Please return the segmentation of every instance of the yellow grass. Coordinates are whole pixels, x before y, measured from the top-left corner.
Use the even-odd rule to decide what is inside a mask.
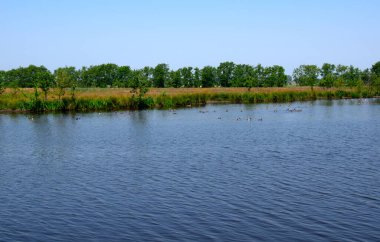
[[[156,97],[164,93],[169,96],[174,96],[188,94],[204,94],[235,93],[247,93],[249,89],[245,88],[230,88],[219,87],[215,88],[150,88],[146,96]],[[75,95],[78,98],[88,99],[97,98],[122,97],[128,97],[132,96],[131,89],[129,88],[77,88]],[[303,87],[296,86],[292,87],[280,87],[258,88],[251,88],[249,92],[255,93],[290,92],[288,91],[295,92],[310,91],[310,87]],[[24,99],[22,94],[29,95],[33,95],[34,89],[32,88],[25,88],[21,89],[18,89],[16,96],[21,99]],[[49,89],[48,99],[58,99],[58,89]],[[9,89],[9,88],[5,90],[5,94],[15,93],[15,89]],[[70,90],[66,89],[64,97],[70,97]],[[314,87],[314,91],[322,91],[326,89],[319,87]],[[337,90],[333,88],[331,91]]]

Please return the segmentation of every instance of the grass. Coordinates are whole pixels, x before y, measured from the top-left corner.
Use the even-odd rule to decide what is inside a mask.
[[[45,101],[42,94],[36,99],[34,89],[6,89],[4,93],[0,95],[0,110],[4,112],[21,112],[25,111],[38,112],[53,111],[57,112],[68,111],[101,111],[124,110],[149,109],[155,108],[164,109],[183,107],[201,106],[210,103],[268,103],[302,101],[322,99],[363,98],[372,97],[379,94],[366,87],[361,89],[360,91],[355,88],[334,88],[328,89],[315,87],[313,91],[308,87],[286,87],[282,88],[253,88],[249,90],[246,88],[153,88],[142,98],[135,96],[131,93],[131,89],[125,88],[79,88],[73,99],[68,89],[65,94],[59,99],[58,90],[51,89]]]

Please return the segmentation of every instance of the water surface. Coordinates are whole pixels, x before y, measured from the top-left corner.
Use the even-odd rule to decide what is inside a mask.
[[[380,239],[380,102],[375,99],[362,100],[323,101],[274,105],[214,105],[190,109],[103,113],[27,115],[0,115],[0,241],[118,241],[122,240],[139,241],[288,241],[305,240],[310,241],[333,240],[374,241]],[[301,112],[288,112],[294,108]]]

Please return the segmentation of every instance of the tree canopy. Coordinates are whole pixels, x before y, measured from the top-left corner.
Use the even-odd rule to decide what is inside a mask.
[[[326,88],[343,86],[348,87],[354,87],[361,83],[370,85],[380,78],[380,61],[376,63],[370,68],[363,70],[353,66],[337,65],[328,63],[324,63],[320,68],[315,65],[301,65],[293,70],[292,76],[286,75],[284,67],[277,65],[269,66],[241,64],[226,61],[221,63],[217,67],[211,66],[206,66],[202,68],[188,66],[180,68],[176,70],[171,70],[168,64],[162,63],[152,67],[147,66],[143,68],[134,70],[129,66],[120,66],[110,63],[85,67],[78,69],[74,67],[62,67],[58,68],[52,72],[43,66],[39,66],[31,65],[27,67],[21,67],[5,71],[0,71],[0,85],[6,87],[37,87],[47,91],[50,87],[58,87],[63,92],[64,88],[83,87],[127,87],[134,88],[137,75],[141,81],[144,76],[144,86],[153,87],[174,87],[176,88],[183,87],[282,87],[294,83],[301,86],[321,86]]]

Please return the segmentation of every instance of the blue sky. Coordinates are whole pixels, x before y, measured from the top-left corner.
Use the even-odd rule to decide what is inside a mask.
[[[86,66],[104,63],[114,63],[120,65],[129,65],[133,68],[140,68],[144,66],[154,66],[159,63],[167,63],[174,69],[185,66],[194,66],[217,65],[223,61],[232,61],[246,64],[283,65],[288,73],[301,64],[315,64],[320,65],[325,62],[358,66],[365,69],[380,60],[380,18],[378,13],[380,9],[380,1],[374,0],[182,0],[8,0],[0,0],[0,69],[5,70],[31,64],[44,65],[52,70],[60,66]]]

